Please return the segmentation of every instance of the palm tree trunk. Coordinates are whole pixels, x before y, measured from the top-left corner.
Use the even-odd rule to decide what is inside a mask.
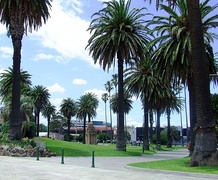
[[[149,134],[148,119],[148,99],[149,98],[145,97],[144,102],[144,131],[143,142],[144,150],[149,150]]]
[[[105,102],[105,116],[106,130],[106,144],[107,142],[107,133],[108,135],[107,126],[107,114],[106,101]],[[111,140],[111,142],[112,142],[112,141]]]
[[[167,141],[168,139],[167,144],[167,148],[171,148],[172,146],[172,141],[170,133],[171,132],[170,117],[170,109],[171,108],[167,107]]]
[[[150,128],[150,137],[152,143],[153,141],[153,121],[154,123],[153,118],[153,112],[150,108],[149,114]]]
[[[157,117],[156,132],[156,148],[157,150],[161,150],[161,146],[160,131],[160,111],[161,110],[157,109]]]
[[[195,133],[194,128],[197,120],[196,115],[195,98],[194,87],[194,83],[193,78],[189,77],[188,79],[188,83],[189,97],[190,114],[190,141],[191,145],[189,150],[190,152],[189,151],[189,156],[191,156],[194,150],[195,142]]]
[[[49,138],[50,134],[50,115],[48,118],[48,125],[47,134],[47,138]]]
[[[84,117],[84,121],[83,134],[83,144],[87,143],[86,142],[85,138],[86,140],[86,117]]]
[[[36,119],[37,123],[37,137],[39,137],[39,127],[40,129],[39,124],[39,117],[40,113],[41,112],[37,111]]]
[[[122,151],[126,151],[126,146],[124,132],[124,99],[123,82],[123,59],[119,51],[118,51],[117,55],[118,61],[118,111],[117,128],[117,140],[116,149]]]
[[[69,116],[67,121],[68,123],[67,122],[68,126],[68,132],[67,130],[68,141],[70,141],[70,130],[71,118]]]
[[[210,165],[218,165],[218,153],[216,148],[217,144],[217,140],[215,134],[215,122],[212,116],[212,112],[210,95],[209,76],[209,70],[208,65],[206,59],[204,44],[201,16],[199,4],[199,0],[187,0],[188,7],[188,11],[190,27],[190,32],[192,52],[192,59],[193,73],[195,93],[195,97],[196,113],[197,121],[194,130],[196,131],[195,144],[194,151],[191,158],[191,166]]]
[[[20,102],[20,70],[21,54],[22,40],[22,36],[16,35],[12,35],[12,42],[14,50],[13,57],[13,76],[12,95],[12,111],[11,115],[10,126],[9,139],[14,140],[20,140],[22,136],[21,133],[21,121]]]

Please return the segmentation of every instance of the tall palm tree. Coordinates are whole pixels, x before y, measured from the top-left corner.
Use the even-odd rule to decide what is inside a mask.
[[[105,85],[105,89],[107,90],[109,97],[108,96],[109,100],[109,104],[110,118],[110,123],[111,131],[113,126],[112,123],[112,116],[111,101],[111,92],[113,89],[113,85],[112,87],[113,83],[111,81],[107,81]],[[113,136],[112,138],[113,134],[113,133],[110,134],[111,142],[112,144]]]
[[[192,101],[195,105],[196,119],[195,130],[196,134],[194,151],[192,155],[191,162],[191,166],[198,166],[207,164],[208,165],[218,165],[218,153],[216,147],[217,141],[215,135],[215,122],[212,117],[211,102],[210,96],[209,77],[209,70],[206,58],[204,42],[204,37],[203,32],[205,31],[202,27],[202,18],[200,4],[200,0],[187,0],[188,14],[190,30],[191,52],[191,57],[193,77],[194,89],[193,101]],[[208,143],[204,143],[206,138]],[[174,0],[175,4],[176,0]]]
[[[149,150],[149,130],[148,121],[149,101],[149,97],[152,92],[156,88],[155,85],[157,79],[154,74],[153,69],[151,69],[151,61],[148,54],[146,53],[144,60],[139,63],[136,63],[134,67],[127,68],[124,74],[125,76],[125,85],[127,89],[127,91],[129,91],[137,97],[140,96],[142,102],[144,113],[144,126],[143,145],[145,150]]]
[[[94,60],[94,63],[98,62],[102,66],[105,71],[106,67],[108,69],[113,65],[115,65],[115,58],[117,58],[118,70],[118,94],[119,100],[118,107],[119,111],[118,115],[117,132],[117,142],[116,146],[117,150],[126,151],[126,146],[124,134],[124,108],[123,101],[124,97],[123,88],[123,65],[124,61],[126,64],[130,63],[131,59],[143,59],[143,54],[144,46],[147,42],[146,35],[146,31],[143,25],[144,22],[142,18],[145,15],[140,12],[146,8],[137,9],[135,8],[131,10],[130,9],[131,0],[121,0],[117,1],[113,0],[108,2],[104,2],[105,7],[101,10],[91,16],[96,18],[92,20],[90,25],[88,29],[92,34],[88,42],[87,47]]]
[[[48,104],[44,107],[42,111],[42,115],[47,118],[47,124],[48,122],[47,131],[47,138],[49,138],[50,130],[50,122],[53,115],[55,115],[56,111],[56,107],[55,106],[50,103],[52,102],[48,102]]]
[[[115,93],[117,93],[118,79],[118,74],[113,74],[112,77],[111,82],[115,89]]]
[[[90,119],[96,117],[97,113],[96,111],[98,106],[98,100],[96,95],[92,93],[86,93],[86,94],[80,97],[77,103],[78,107],[77,117],[81,119],[83,119],[84,123],[83,128],[83,144],[85,144],[86,140],[85,141],[86,129],[86,118],[88,117],[90,123]]]
[[[40,85],[36,85],[38,86],[34,86],[31,92],[31,97],[32,97],[35,108],[34,112],[35,114],[35,122],[37,125],[37,130],[36,135],[39,136],[39,129],[40,117],[40,113],[43,108],[47,106],[46,105],[49,103],[50,94],[47,88],[44,87]]]
[[[99,103],[98,99],[96,94],[89,92],[85,94],[85,95],[88,100],[88,104],[90,108],[90,110],[88,112],[88,123],[91,122],[91,118],[92,118],[96,117],[97,113],[97,110]]]
[[[183,106],[184,102],[182,98],[179,96],[178,98],[178,93],[180,93],[180,89],[175,89],[171,88],[169,91],[171,91],[169,95],[166,97],[165,97],[164,101],[166,104],[165,113],[166,111],[167,119],[167,147],[170,148],[172,147],[172,143],[171,134],[170,135],[171,131],[170,118],[171,112],[176,111],[178,113],[180,112]]]
[[[60,106],[60,111],[67,119],[68,130],[67,133],[68,137],[68,141],[70,141],[70,133],[71,121],[71,117],[75,116],[77,113],[77,106],[76,102],[72,99],[70,98],[66,98],[68,99],[63,99],[63,100]]]
[[[11,36],[13,48],[14,49],[13,56],[13,74],[12,97],[12,112],[10,124],[10,131],[9,138],[13,140],[21,140],[21,124],[20,101],[20,71],[21,55],[21,51],[23,35],[27,34],[27,30],[32,31],[32,29],[37,30],[41,25],[42,27],[42,22],[46,22],[49,17],[49,8],[51,8],[51,4],[50,4],[49,0],[28,1],[24,0],[0,0],[0,22],[7,25],[6,26],[8,30],[8,35]]]
[[[102,99],[105,104],[105,116],[106,130],[106,134],[107,132],[107,108],[108,94],[107,93],[103,93],[102,95]],[[107,137],[107,136],[106,135],[106,137]],[[107,142],[107,141],[106,140],[106,142]],[[111,142],[112,142],[112,141],[111,140]]]

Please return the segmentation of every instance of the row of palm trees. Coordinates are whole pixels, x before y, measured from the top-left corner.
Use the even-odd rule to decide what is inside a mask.
[[[175,6],[158,5],[162,10],[168,13],[167,17],[155,16],[151,20],[145,21],[146,14],[141,12],[146,8],[136,9],[130,9],[131,0],[112,0],[104,3],[105,7],[101,10],[93,15],[93,19],[88,29],[92,34],[88,42],[87,48],[92,56],[95,63],[99,63],[104,70],[110,69],[112,65],[118,64],[118,121],[117,126],[118,130],[117,137],[117,150],[126,150],[124,138],[124,78],[127,78],[127,87],[128,91],[141,98],[144,110],[145,127],[147,128],[148,120],[148,110],[155,110],[157,114],[157,130],[159,127],[161,111],[166,111],[169,117],[172,108],[171,104],[176,95],[175,91],[179,89],[182,84],[187,85],[189,90],[190,108],[190,121],[192,133],[191,142],[192,146],[191,150],[194,155],[192,156],[191,165],[196,166],[204,164],[217,164],[217,159],[216,140],[214,130],[215,126],[215,122],[212,117],[209,83],[209,74],[217,71],[215,64],[213,49],[210,44],[217,35],[213,34],[209,30],[218,26],[218,15],[210,15],[217,7],[218,5],[208,6],[209,0],[199,3],[199,0],[177,0],[171,1]],[[124,73],[123,71],[123,65],[124,61],[128,68]],[[211,144],[205,145],[204,138],[209,140]],[[215,158],[205,159],[207,155]],[[148,144],[146,135],[145,144]],[[178,106],[173,108],[178,111]],[[159,138],[157,133],[157,143]],[[194,146],[195,142],[198,145]],[[203,158],[203,161],[198,160]]]
[[[36,136],[39,136],[40,113],[47,118],[48,124],[48,138],[50,133],[49,127],[51,119],[56,116],[57,112],[55,106],[51,104],[50,100],[50,94],[47,88],[40,85],[31,87],[31,76],[27,72],[21,70],[21,82],[20,86],[21,92],[21,100],[20,109],[19,109],[21,113],[22,123],[27,122],[29,123],[33,121],[37,126],[36,132]],[[87,93],[83,95],[76,101],[70,98],[63,99],[62,103],[60,105],[60,112],[67,120],[67,125],[68,129],[67,132],[68,136],[67,136],[70,141],[70,136],[71,118],[75,116],[79,119],[84,120],[84,133],[83,137],[84,137],[83,143],[85,143],[85,130],[87,118],[89,123],[92,118],[96,117],[97,113],[97,109],[99,102],[96,95],[93,93]],[[0,87],[1,93],[0,95],[4,106],[3,111],[2,118],[3,116],[4,121],[10,121],[12,113],[11,110],[11,101],[13,77],[12,73],[14,69],[10,68],[0,75]],[[27,129],[21,128],[25,131]]]

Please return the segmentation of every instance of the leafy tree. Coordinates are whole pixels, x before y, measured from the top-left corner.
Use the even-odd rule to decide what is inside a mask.
[[[47,132],[46,127],[44,124],[40,123],[39,126],[39,132]]]
[[[117,129],[117,142],[116,146],[117,150],[126,151],[126,147],[124,133],[124,110],[123,100],[124,96],[123,91],[123,61],[127,64],[130,63],[131,59],[143,59],[144,44],[148,43],[146,37],[146,31],[143,25],[141,25],[145,22],[141,18],[146,14],[141,14],[141,11],[145,8],[137,9],[135,8],[131,10],[130,9],[131,0],[121,0],[118,1],[114,0],[108,2],[104,2],[105,7],[98,12],[92,15],[97,18],[92,20],[88,30],[93,34],[89,40],[86,48],[89,48],[90,53],[94,59],[94,63],[98,62],[102,66],[105,71],[107,67],[108,71],[112,64],[115,64],[115,58],[117,58],[118,70],[118,95],[119,99],[118,108],[119,109]]]
[[[71,121],[71,117],[75,116],[77,113],[77,106],[76,102],[72,99],[70,98],[66,98],[68,99],[63,99],[63,100],[60,106],[60,111],[67,119],[68,128],[67,133],[68,141],[70,141],[70,133]]]
[[[35,122],[37,126],[37,136],[39,136],[39,133],[40,115],[41,110],[46,107],[49,102],[50,94],[46,88],[40,85],[36,86],[35,85],[31,91],[30,95],[33,101],[35,109],[34,108],[35,118]]]
[[[23,35],[27,34],[27,30],[32,31],[32,29],[36,30],[42,25],[43,20],[44,24],[49,17],[49,9],[51,6],[49,0],[28,1],[24,0],[10,0],[4,1],[6,0],[0,0],[0,23],[5,24],[8,30],[8,35],[11,36],[13,48],[14,49],[13,56],[13,72],[12,95],[12,111],[10,125],[10,131],[9,138],[12,140],[21,140],[21,124],[20,103],[20,71],[21,55],[21,51]]]
[[[50,124],[50,132],[61,132],[62,128],[62,124],[61,123],[58,119],[53,119],[52,117]]]
[[[97,136],[98,142],[102,142],[100,143],[105,142],[107,143],[107,139],[109,139],[110,138],[108,134],[103,132],[101,134],[100,132]]]
[[[50,121],[53,115],[55,115],[56,110],[55,106],[50,103],[52,102],[50,102],[43,108],[42,113],[42,115],[47,118],[48,128],[47,126],[47,130],[48,134],[47,132],[47,138],[49,138],[50,128]]]

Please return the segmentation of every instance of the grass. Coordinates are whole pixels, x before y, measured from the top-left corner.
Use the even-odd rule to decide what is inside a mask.
[[[75,156],[73,157],[80,156],[91,156],[94,149],[95,153],[95,156],[141,156],[142,154],[142,146],[133,146],[133,147],[128,144],[127,145],[127,150],[126,152],[122,151],[117,151],[116,149],[116,145],[112,144],[87,145],[85,144],[73,142],[62,141],[58,140],[54,140],[47,138],[39,138],[39,140],[45,142],[46,144],[46,148],[53,152],[54,152],[58,155],[61,155],[61,151],[63,147],[65,156]],[[165,146],[161,146],[163,151],[170,150],[174,150],[182,147],[177,146],[174,146],[174,147],[170,149]],[[150,148],[150,151],[146,150],[145,149],[144,154],[155,154],[157,151]],[[151,145],[151,147],[153,146],[155,145]]]
[[[145,168],[159,170],[167,170],[171,171],[188,172],[196,173],[211,174],[218,174],[218,167],[213,166],[209,166],[191,167],[189,165],[190,161],[190,157],[186,157],[184,158],[168,160],[155,161],[151,162],[146,162],[129,164],[129,166],[131,166],[141,168]]]
[[[94,149],[95,153],[95,156],[141,156],[142,154],[142,146],[132,147],[129,145],[127,145],[127,150],[126,152],[122,151],[118,151],[117,152],[116,147],[114,144],[110,144],[88,145],[80,143],[63,141],[58,140],[54,140],[46,138],[39,138],[39,140],[45,142],[46,144],[46,148],[53,152],[54,152],[58,155],[61,155],[61,151],[63,147],[64,149],[64,155],[67,156],[72,156],[76,157],[81,156],[91,156]],[[150,150],[148,151],[144,151],[144,154],[153,154],[157,152],[154,150]]]

